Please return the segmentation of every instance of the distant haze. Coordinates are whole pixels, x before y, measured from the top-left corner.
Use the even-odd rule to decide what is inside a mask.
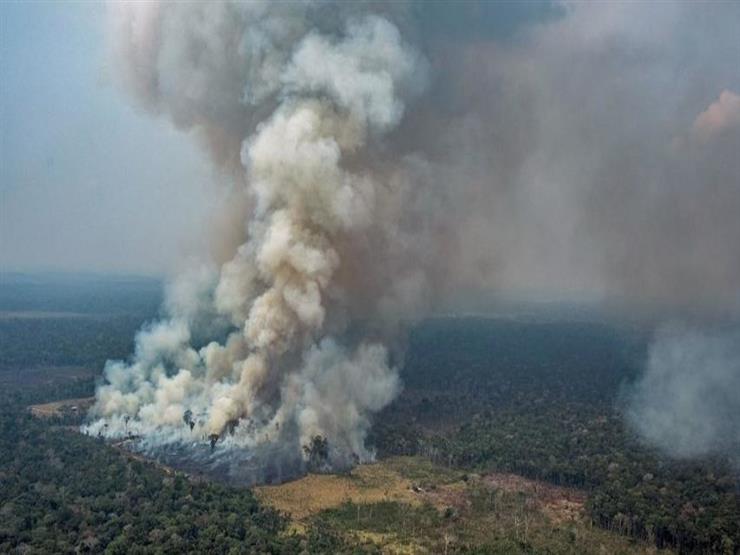
[[[106,11],[103,4],[63,2],[1,3],[0,10],[0,268],[4,270],[54,270],[157,274],[172,271],[183,257],[202,250],[205,207],[212,203],[214,174],[189,136],[149,119],[133,108],[112,84],[106,49]]]
[[[461,290],[534,291],[550,296],[603,295],[720,307],[737,306],[740,260],[735,249],[740,235],[740,156],[740,43],[737,39],[740,9],[736,3],[610,3],[606,4],[469,2],[462,10],[452,4],[395,4],[384,11],[430,62],[429,81],[424,97],[408,106],[400,126],[389,136],[389,148],[405,159],[406,175],[418,185],[417,208],[424,211],[429,254],[444,262],[432,280],[445,282],[446,297]],[[239,172],[238,147],[241,131],[260,117],[243,106],[220,135],[204,136],[203,126],[176,115],[173,126],[144,114],[161,108],[128,99],[121,89],[122,75],[110,56],[111,18],[102,4],[3,3],[2,26],[0,265],[5,270],[47,269],[175,273],[195,258],[223,263],[239,240],[230,221],[244,217],[233,196],[233,171]],[[233,157],[212,167],[198,144],[210,140],[210,155]]]

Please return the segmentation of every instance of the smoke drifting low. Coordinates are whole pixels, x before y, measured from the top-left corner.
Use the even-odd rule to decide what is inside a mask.
[[[709,333],[673,326],[660,331],[651,347],[646,372],[635,386],[630,396],[628,417],[632,424],[647,440],[675,457],[692,457],[710,455],[728,455],[740,467],[740,359],[740,334],[737,330]]]
[[[740,10],[735,4],[561,4],[499,36],[479,32],[463,37],[419,13],[419,4],[251,2],[179,3],[115,3],[111,8],[113,67],[138,106],[195,136],[209,152],[217,170],[234,183],[211,231],[212,252],[173,281],[166,304],[167,318],[140,331],[132,361],[108,363],[88,430],[118,437],[134,432],[152,449],[184,445],[217,435],[220,443],[302,460],[304,447],[317,435],[328,438],[333,465],[372,458],[363,443],[373,413],[392,401],[400,387],[395,369],[404,324],[469,292],[587,293],[623,299],[627,307],[648,302],[733,315],[740,304],[740,218],[740,119],[738,115]],[[455,5],[457,18],[505,17],[505,3]],[[184,411],[192,411],[193,430],[183,422]]]

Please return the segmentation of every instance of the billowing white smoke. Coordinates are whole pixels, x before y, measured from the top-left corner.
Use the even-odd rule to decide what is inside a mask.
[[[649,357],[645,373],[636,384],[629,397],[628,419],[644,438],[671,455],[678,457],[693,457],[717,454],[728,455],[740,466],[740,334],[737,330],[708,333],[672,326],[660,331],[650,348]]]
[[[740,18],[737,4],[662,3],[649,9],[635,3],[555,3],[559,13],[524,24],[510,39],[497,35],[481,13],[495,8],[506,21],[509,9],[490,2],[405,8],[402,2],[146,2],[112,4],[113,70],[142,109],[167,119],[203,143],[219,171],[235,183],[217,217],[209,263],[182,274],[167,293],[167,320],[141,331],[131,363],[110,363],[99,391],[92,430],[111,434],[142,433],[154,444],[202,437],[238,426],[226,443],[273,445],[296,452],[315,434],[326,435],[337,454],[368,456],[361,447],[370,414],[393,398],[398,387],[391,360],[399,322],[422,314],[432,300],[454,309],[458,298],[490,291],[597,294],[639,304],[643,301],[736,314],[738,307],[740,213],[740,136],[737,26]],[[649,423],[672,413],[660,394],[639,396],[646,411],[656,401]],[[402,39],[399,29],[419,34],[432,68]],[[409,101],[423,92],[429,72],[434,89],[409,110]],[[192,434],[181,418],[190,409],[196,426]],[[465,25],[444,24],[444,16],[460,15]],[[649,372],[642,387],[656,392]],[[463,36],[459,28],[479,29]]]
[[[118,436],[131,432],[145,436],[150,443],[170,443],[219,434],[227,442],[242,446],[289,443],[297,454],[318,434],[328,438],[334,460],[369,459],[364,443],[370,415],[392,401],[400,386],[382,339],[382,328],[424,301],[424,277],[403,244],[401,187],[371,167],[369,150],[402,119],[406,101],[421,92],[425,82],[425,63],[401,38],[398,28],[380,16],[351,13],[324,18],[324,33],[311,23],[322,6],[251,2],[238,4],[144,3],[114,6],[115,46],[126,85],[147,109],[168,114],[178,126],[195,129],[205,140],[217,163],[237,177],[238,188],[232,197],[247,207],[248,218],[238,224],[242,242],[223,265],[186,273],[169,289],[167,307],[171,317],[140,332],[132,362],[110,362],[105,369],[105,382],[97,390],[89,432]],[[194,430],[184,422],[185,411],[191,411]]]

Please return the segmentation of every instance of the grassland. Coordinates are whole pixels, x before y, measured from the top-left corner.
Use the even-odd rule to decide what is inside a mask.
[[[395,457],[373,464],[360,466],[346,475],[310,475],[300,480],[277,486],[263,486],[255,489],[258,499],[290,515],[293,524],[290,531],[302,532],[312,526],[332,532],[370,552],[401,553],[657,553],[655,548],[592,526],[584,513],[585,494],[576,490],[558,487],[510,474],[470,475],[448,469],[414,457]]]

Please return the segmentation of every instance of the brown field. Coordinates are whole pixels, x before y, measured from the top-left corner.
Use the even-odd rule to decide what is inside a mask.
[[[355,503],[371,503],[381,501],[395,501],[414,504],[421,503],[421,499],[411,488],[412,482],[403,476],[387,461],[380,463],[362,465],[355,468],[348,475],[319,474],[310,474],[298,480],[275,486],[257,486],[254,491],[261,500],[283,512],[289,513],[294,520],[300,521],[325,509],[336,507],[347,501]]]
[[[561,552],[602,554],[669,553],[646,544],[592,526],[584,510],[586,494],[578,490],[564,488],[506,473],[467,474],[434,465],[424,459],[413,457],[396,457],[371,464],[363,465],[344,475],[310,475],[296,481],[276,486],[261,486],[253,489],[261,501],[291,516],[292,524],[290,531],[304,531],[327,513],[323,511],[340,507],[351,501],[357,509],[357,520],[331,520],[353,544],[374,543],[385,554],[430,553],[444,553],[449,545],[482,545],[498,541],[528,542],[535,551],[548,551],[556,543]],[[373,530],[373,504],[381,501],[397,502],[400,510],[431,505],[441,514],[456,515],[431,528],[409,526],[403,533]],[[482,491],[486,497],[488,508],[481,510],[480,505]]]
[[[347,475],[310,474],[298,480],[275,486],[257,486],[254,491],[261,500],[283,512],[290,514],[294,520],[299,521],[326,509],[337,507],[348,501],[358,504],[374,503],[380,501],[394,501],[416,505],[430,503],[439,509],[450,507],[465,509],[469,504],[467,497],[468,481],[481,483],[508,493],[527,493],[536,505],[555,522],[560,522],[582,519],[586,495],[581,491],[560,487],[510,474],[494,473],[468,477],[461,473],[434,466],[425,461],[409,457],[395,457],[380,462],[358,466]]]
[[[28,407],[32,415],[41,418],[48,418],[62,415],[65,410],[81,413],[87,411],[94,401],[94,397],[86,397],[88,398],[68,399],[48,403],[32,405]]]

